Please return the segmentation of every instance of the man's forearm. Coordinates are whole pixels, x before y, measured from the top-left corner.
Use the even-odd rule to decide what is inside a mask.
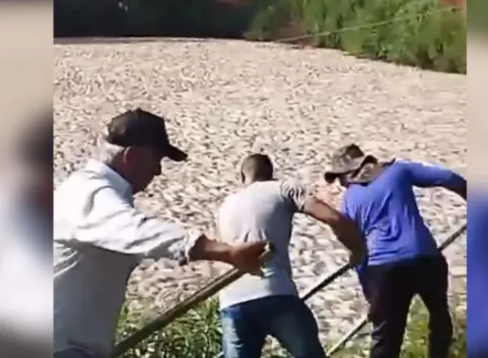
[[[340,242],[351,252],[357,254],[366,254],[366,245],[363,239],[360,235],[355,225],[350,224],[344,222],[342,225],[334,227],[332,229],[338,240]]]
[[[349,235],[337,235],[337,237],[338,241],[342,243],[351,253],[365,255],[366,253],[366,249],[365,245],[360,243],[356,238]]]
[[[355,254],[361,254],[365,252],[365,244],[360,232],[354,222],[333,208],[329,205],[314,197],[309,197],[304,206],[303,212],[308,215],[325,224],[329,225],[340,242],[350,251]]]
[[[207,236],[203,235],[198,238],[193,248],[189,251],[188,255],[190,260],[193,261],[203,260],[210,261],[217,261],[227,263],[231,263],[232,247],[225,243],[209,239]]]

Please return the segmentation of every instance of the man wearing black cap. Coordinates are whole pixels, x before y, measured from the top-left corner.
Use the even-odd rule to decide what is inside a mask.
[[[325,173],[326,182],[333,183],[337,178],[341,185],[346,187],[342,210],[345,215],[356,221],[365,238],[368,249],[368,259],[358,268],[359,278],[370,306],[369,316],[373,326],[372,341],[370,358],[395,358],[399,356],[411,301],[416,293],[420,296],[430,313],[429,358],[447,358],[452,335],[452,324],[447,300],[448,280],[448,270],[447,261],[437,248],[435,240],[421,217],[412,187],[442,187],[457,194],[466,200],[467,190],[466,180],[456,173],[438,166],[411,161],[399,160],[381,162],[371,155],[367,155],[355,144],[340,147],[333,155],[331,169]]]
[[[166,258],[177,260],[182,264],[197,260],[209,260],[225,262],[245,271],[252,272],[258,271],[262,263],[260,257],[267,243],[254,243],[231,246],[208,238],[203,233],[187,231],[179,225],[160,221],[145,215],[133,207],[133,195],[145,189],[154,177],[161,174],[161,159],[166,158],[176,161],[183,161],[187,155],[169,142],[165,127],[164,119],[141,109],[136,109],[122,114],[112,119],[100,144],[101,151],[99,160],[92,160],[81,170],[73,174],[55,191],[54,200],[54,347],[55,357],[86,357],[107,358],[111,355],[119,313],[124,301],[127,281],[134,268],[145,258],[157,259]]]

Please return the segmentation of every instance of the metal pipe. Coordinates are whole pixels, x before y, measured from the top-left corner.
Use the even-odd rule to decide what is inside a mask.
[[[115,346],[112,357],[119,357],[121,356],[157,331],[165,327],[173,321],[183,315],[191,309],[212,296],[231,283],[242,277],[244,273],[234,268],[213,280],[206,286],[191,295],[183,301],[166,311],[159,317],[149,323],[134,333],[124,339]],[[272,249],[269,245],[261,257],[265,260],[269,260],[272,255]]]
[[[355,324],[355,326],[328,351],[328,356],[331,356],[337,352],[363,328],[368,322],[367,316],[365,316]],[[443,242],[438,247],[441,252],[450,245],[460,236],[465,232],[467,228],[467,224],[464,224],[453,233]]]
[[[329,357],[333,355],[337,352],[350,340],[359,332],[365,327],[368,322],[368,316],[366,315],[354,325],[352,329],[347,333],[335,344],[328,350],[327,355]]]
[[[341,276],[351,268],[350,264],[345,264],[334,272],[325,276],[315,285],[306,290],[304,294],[302,295],[301,299],[304,301],[308,300],[309,298],[322,289],[330,284],[334,281],[339,277]]]
[[[467,227],[467,223],[465,223],[447,238],[444,242],[439,245],[439,250],[442,251],[452,243],[460,236],[466,231]]]
[[[222,289],[242,276],[243,272],[233,269],[211,281],[210,284],[195,293],[183,301],[167,311],[161,316],[150,323],[141,329],[123,340],[116,345],[112,357],[118,357],[122,355],[158,330],[162,329],[174,320],[215,294]],[[305,301],[341,276],[351,268],[349,264],[345,264],[337,270],[331,274],[327,275],[322,279],[317,284],[306,290],[301,299]],[[338,351],[341,347],[356,335],[367,323],[367,318],[364,317],[340,340],[329,350],[328,355],[332,355]],[[468,225],[464,224],[444,241],[438,248],[442,251],[459,237],[466,229]],[[270,251],[266,251],[266,255],[270,255]],[[221,352],[218,357],[222,356]]]
[[[350,264],[345,264],[331,274],[326,275],[315,285],[307,289],[303,295],[301,295],[301,300],[306,301],[317,292],[330,284],[350,269]],[[213,358],[220,358],[223,356],[223,352],[221,352]]]

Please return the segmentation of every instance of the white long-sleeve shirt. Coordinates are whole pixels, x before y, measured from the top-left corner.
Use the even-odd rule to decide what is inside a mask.
[[[109,357],[113,348],[117,322],[125,297],[128,279],[131,273],[143,258],[169,258],[187,263],[188,253],[200,235],[197,231],[191,234],[179,225],[164,222],[148,217],[134,208],[131,185],[117,173],[102,163],[92,160],[81,170],[71,175],[54,193],[54,351],[57,352],[74,347],[82,348],[101,358]]]

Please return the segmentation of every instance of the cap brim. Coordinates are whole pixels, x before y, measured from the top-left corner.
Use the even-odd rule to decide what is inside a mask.
[[[168,158],[173,161],[179,162],[184,161],[187,159],[188,155],[177,147],[171,145],[167,145],[164,149],[164,155]]]

